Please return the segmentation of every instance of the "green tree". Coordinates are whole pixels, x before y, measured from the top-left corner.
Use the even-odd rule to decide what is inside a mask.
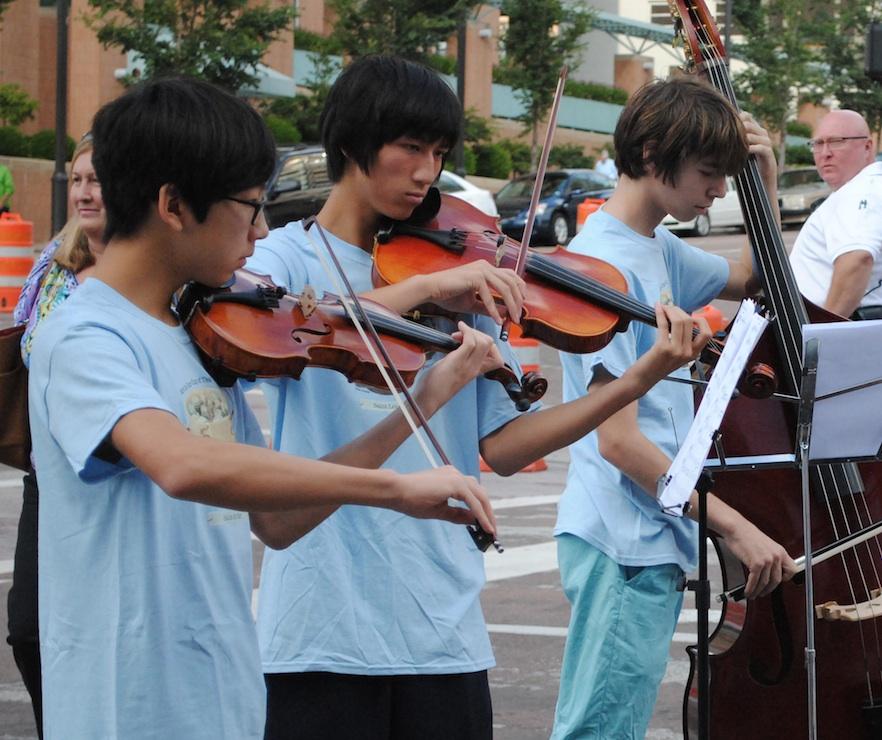
[[[841,107],[855,110],[863,115],[876,136],[877,144],[882,133],[882,85],[866,76],[864,69],[864,59],[867,29],[872,21],[880,18],[882,2],[846,2],[840,0],[822,4],[817,14],[817,31],[821,45],[821,57],[826,68],[822,88],[824,95],[837,98]]]
[[[279,98],[271,100],[265,107],[265,113],[277,116],[286,120],[297,128],[305,141],[317,143],[320,139],[320,116],[334,77],[339,71],[339,61],[329,52],[333,47],[327,44],[317,43],[313,45],[312,60],[312,71],[303,84],[310,92],[298,94],[295,98]],[[295,43],[299,33],[295,33]]]
[[[428,63],[438,44],[452,35],[468,9],[475,4],[474,0],[329,0],[329,5],[337,15],[337,20],[331,35],[334,40],[341,45],[348,55],[357,56],[372,53],[386,53],[395,54],[412,60]]]
[[[0,84],[0,126],[17,126],[27,120],[32,119],[38,106],[37,101],[31,98],[23,88],[13,83]]]
[[[250,5],[246,0],[88,0],[92,12],[86,16],[86,21],[104,47],[116,47],[125,52],[135,51],[143,58],[145,78],[166,74],[187,74],[201,77],[234,92],[246,85],[254,85],[258,80],[255,70],[270,43],[292,22],[294,11],[289,7],[272,8],[268,5]]]
[[[464,141],[468,144],[479,144],[489,142],[493,136],[493,128],[490,119],[480,116],[474,108],[470,108],[465,111],[465,126],[463,134]]]
[[[561,65],[575,63],[583,46],[579,39],[590,29],[593,16],[591,12],[565,6],[560,0],[502,0],[501,11],[510,18],[503,41],[505,52],[504,64],[507,78],[515,89],[515,93],[526,109],[520,120],[532,135],[531,168],[535,167],[538,155],[538,126],[548,112],[552,103]]]
[[[2,17],[9,5],[11,4],[12,0],[0,0],[0,20]]]
[[[734,46],[734,53],[749,64],[746,69],[734,76],[733,82],[736,93],[744,108],[749,111],[772,133],[780,135],[778,155],[779,167],[783,167],[786,160],[786,124],[794,116],[796,102],[803,96],[817,91],[820,83],[815,40],[815,8],[803,0],[734,0],[733,17],[737,30],[744,35],[744,41]]]

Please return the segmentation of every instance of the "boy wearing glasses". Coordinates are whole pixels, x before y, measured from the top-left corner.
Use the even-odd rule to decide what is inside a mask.
[[[144,83],[102,108],[93,120],[94,164],[105,197],[107,247],[92,276],[39,327],[30,361],[30,421],[40,488],[39,535],[40,648],[43,664],[44,731],[47,738],[262,740],[265,720],[265,691],[251,609],[252,571],[249,511],[278,512],[323,504],[367,504],[465,524],[476,518],[488,532],[495,529],[488,499],[476,482],[449,468],[406,475],[374,468],[410,433],[393,413],[372,433],[318,462],[262,449],[262,434],[239,388],[222,389],[208,376],[184,327],[171,308],[172,296],[188,280],[219,287],[241,266],[268,228],[260,213],[262,188],[275,163],[275,146],[263,121],[245,102],[199,80],[165,79]],[[462,347],[433,368],[427,403],[444,402],[485,367],[492,342],[465,331]],[[471,510],[448,506],[448,496],[467,503]]]
[[[882,163],[876,162],[868,125],[859,113],[848,110],[835,110],[820,120],[809,143],[819,175],[834,191],[809,217],[797,238],[790,258],[796,280],[802,294],[814,303],[842,316],[858,319],[882,318]]]

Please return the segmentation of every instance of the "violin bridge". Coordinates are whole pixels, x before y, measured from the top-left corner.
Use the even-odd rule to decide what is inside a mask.
[[[497,241],[497,248],[495,254],[495,266],[498,268],[502,266],[502,262],[506,254],[506,249],[505,238],[503,234]]]
[[[307,284],[303,289],[300,296],[300,304],[301,310],[305,318],[309,318],[316,309],[317,307],[317,303],[315,291],[313,287]]]
[[[815,606],[816,617],[828,621],[844,621],[857,622],[875,618],[882,615],[882,588],[871,589],[869,600],[856,604],[842,606],[836,600]]]

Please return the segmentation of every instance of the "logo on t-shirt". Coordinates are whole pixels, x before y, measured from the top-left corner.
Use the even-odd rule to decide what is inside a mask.
[[[235,441],[233,432],[232,413],[227,396],[219,388],[195,388],[186,395],[184,403],[187,416],[187,427],[189,431],[197,435],[211,438],[221,441]]]
[[[866,209],[868,205],[868,201],[866,199],[862,199],[859,203],[858,210],[862,210]]]
[[[659,302],[663,305],[674,305],[672,290],[670,284],[666,282],[662,286],[660,292],[659,298]]]

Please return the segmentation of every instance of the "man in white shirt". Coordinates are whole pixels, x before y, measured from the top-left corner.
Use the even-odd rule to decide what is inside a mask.
[[[614,181],[618,179],[618,172],[614,161],[609,158],[608,150],[604,148],[600,153],[594,168],[596,171]]]
[[[798,236],[790,258],[799,289],[806,298],[834,313],[855,318],[882,318],[882,163],[875,162],[872,142],[867,122],[855,111],[837,110],[829,113],[819,122],[809,143],[819,173],[834,191],[808,219]]]

